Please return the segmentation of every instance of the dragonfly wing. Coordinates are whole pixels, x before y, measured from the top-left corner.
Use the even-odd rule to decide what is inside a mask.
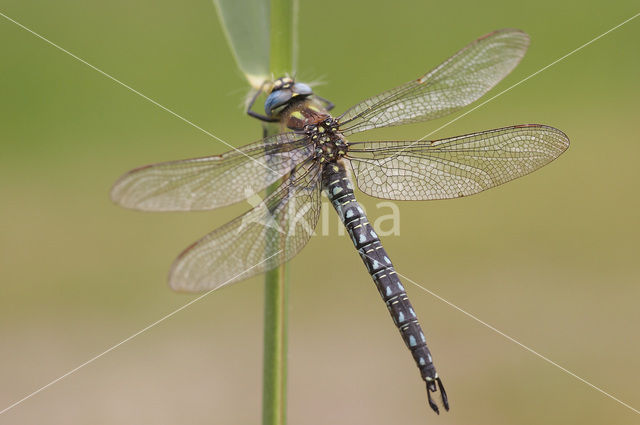
[[[294,257],[308,241],[316,226],[320,211],[320,168],[310,161],[296,168],[287,181],[255,208],[210,233],[183,251],[173,263],[169,277],[169,285],[176,290],[195,292],[213,290],[272,269]]]
[[[299,163],[313,154],[313,144],[296,133],[282,133],[221,155],[161,163],[137,168],[125,174],[114,185],[111,191],[111,198],[115,203],[128,208],[149,211],[175,211],[208,210],[232,204],[245,199],[262,190],[287,174]]]
[[[358,186],[364,192],[375,197],[398,200],[425,200],[455,198],[477,193],[527,174],[543,166],[556,158],[568,148],[569,140],[563,132],[552,127],[531,124],[496,129],[434,141],[407,142],[371,142],[353,143],[349,149],[349,156]]]
[[[390,126],[435,119],[452,113],[475,101],[511,72],[525,54],[529,43],[529,36],[522,31],[511,29],[503,29],[486,35],[471,43],[434,69],[420,78],[368,99],[347,110],[339,119],[342,132],[346,135],[375,128]]]

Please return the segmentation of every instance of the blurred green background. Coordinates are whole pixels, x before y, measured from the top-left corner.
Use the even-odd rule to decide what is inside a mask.
[[[401,203],[401,235],[383,238],[398,271],[624,401],[640,409],[639,269],[639,157],[640,22],[638,18],[434,135],[442,137],[518,123],[543,123],[563,129],[573,142],[568,152],[539,172],[477,196],[453,201]],[[115,207],[108,198],[109,187],[121,173],[142,164],[224,152],[226,147],[0,17],[1,64],[0,69],[0,410],[185,304],[196,296],[171,293],[165,281],[170,262],[186,245],[250,207],[246,204],[206,213],[144,214]],[[291,265],[290,382],[290,424],[548,424],[638,424],[638,415],[412,285],[405,285],[420,317],[451,400],[452,411],[437,418],[427,406],[423,382],[349,240],[338,236],[332,211],[329,237],[315,237]],[[123,424],[256,424],[260,419],[262,340],[262,276],[212,294],[0,416],[0,424]],[[325,81],[315,91],[336,103],[338,113],[365,98],[422,74],[477,37],[497,28],[514,27],[528,31],[533,41],[524,61],[491,95],[513,84],[638,12],[638,2],[533,1],[433,2],[301,1],[298,79]],[[241,106],[248,87],[232,60],[211,1],[0,1],[0,11],[236,146],[258,139],[260,126],[244,115]],[[448,121],[392,128],[358,137],[416,139]],[[378,200],[360,196],[374,220]]]

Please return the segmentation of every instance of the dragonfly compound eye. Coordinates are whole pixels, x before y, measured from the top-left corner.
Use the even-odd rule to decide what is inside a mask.
[[[303,96],[307,96],[313,94],[313,92],[311,88],[307,85],[302,83],[296,83],[292,85],[292,90],[294,94],[294,95]]]
[[[267,98],[265,102],[265,112],[267,116],[272,116],[274,110],[286,104],[292,98],[292,94],[291,90],[283,89],[279,89],[271,92]]]

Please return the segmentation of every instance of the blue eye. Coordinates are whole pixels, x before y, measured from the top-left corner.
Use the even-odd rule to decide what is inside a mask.
[[[302,83],[295,83],[292,88],[293,92],[298,94],[299,95],[311,95],[313,92],[311,88],[307,85]]]
[[[267,116],[271,116],[273,110],[285,104],[292,98],[292,94],[291,90],[278,90],[271,93],[267,98],[265,102],[265,112]]]

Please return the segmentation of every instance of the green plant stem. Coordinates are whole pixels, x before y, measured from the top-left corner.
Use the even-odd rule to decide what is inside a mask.
[[[271,17],[270,36],[270,70],[274,78],[279,78],[291,72],[293,68],[295,17],[295,0],[271,0],[270,17]]]
[[[267,272],[265,279],[265,308],[263,382],[263,425],[284,425],[286,421],[287,381],[287,334],[288,312],[288,268],[284,265]]]
[[[265,279],[264,348],[263,367],[263,425],[286,425],[287,367],[288,289],[289,285],[288,272],[288,267],[284,264],[266,273]],[[293,68],[294,34],[294,0],[271,0],[270,13],[270,70],[275,79],[291,72]],[[273,135],[280,131],[277,125],[265,126],[265,135]],[[277,231],[273,231],[268,237],[283,238]],[[278,184],[268,187],[267,194],[272,193]],[[281,249],[286,249],[282,240],[277,246]],[[265,252],[267,258],[276,252]]]

